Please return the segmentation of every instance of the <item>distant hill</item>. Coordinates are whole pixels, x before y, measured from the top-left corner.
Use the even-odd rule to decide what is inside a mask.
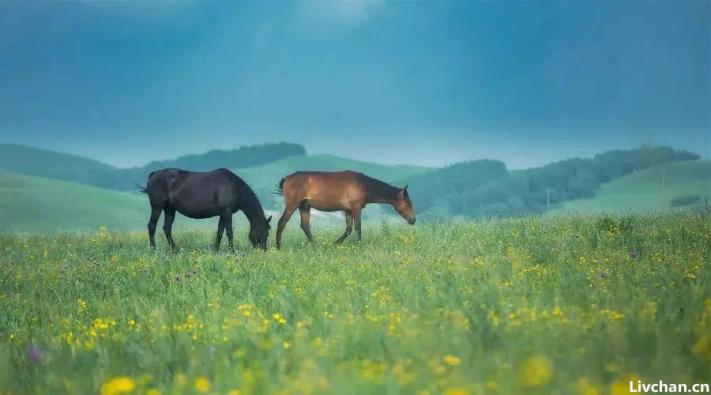
[[[143,166],[131,168],[116,168],[100,162],[72,155],[22,146],[6,144],[0,145],[0,171],[5,171],[69,181],[116,190],[134,190],[136,184],[145,184],[149,173],[159,168],[174,167],[198,171],[204,171],[222,167],[233,168],[245,168],[261,165],[292,156],[306,154],[305,148],[301,144],[281,143],[247,146],[231,150],[212,150],[204,153],[182,156],[175,159],[151,162]]]
[[[246,163],[244,167],[231,168],[254,188],[266,209],[278,216],[284,206],[282,198],[273,194],[280,178],[299,170],[348,170],[359,171],[398,186],[408,184],[420,220],[499,217],[539,214],[551,215],[567,212],[617,212],[699,206],[711,199],[711,160],[694,160],[697,155],[664,147],[647,147],[634,150],[610,151],[591,158],[575,158],[528,170],[508,171],[502,162],[493,160],[468,161],[437,169],[425,167],[384,165],[353,160],[330,155],[292,155],[300,146],[282,145],[274,153],[269,146],[248,147],[232,151],[213,151],[205,154],[178,158],[173,162],[155,162],[138,169],[119,169],[81,157],[5,144],[0,146],[0,231],[60,231],[93,230],[104,224],[108,229],[145,231],[148,213],[147,197],[134,191],[123,191],[86,185],[104,183],[111,187],[132,188],[134,180],[142,184],[152,166],[222,167],[216,163]],[[364,219],[373,221],[399,220],[389,206],[373,205],[364,211]],[[179,216],[175,228],[215,228],[216,220],[192,220]],[[342,226],[342,214],[313,212],[315,221]],[[272,159],[281,155],[290,155],[256,166],[259,159],[244,153],[255,153],[267,149],[265,158]],[[229,156],[239,151],[245,162],[229,162]],[[239,228],[245,225],[242,215],[236,215],[235,220]],[[296,214],[291,222],[299,222]],[[15,172],[3,171],[11,167]]]
[[[704,200],[711,201],[711,160],[696,160],[661,164],[623,176],[603,184],[600,189],[594,197],[565,202],[546,214],[555,215],[571,212],[594,213],[602,212],[619,213],[630,211],[665,209],[677,207],[686,207],[703,204]]]
[[[608,151],[590,158],[573,158],[551,163],[540,167],[514,172],[507,172],[503,163],[490,160],[473,161],[446,167],[429,174],[415,177],[411,180],[413,188],[413,202],[421,202],[420,209],[426,211],[424,218],[448,219],[454,217],[478,218],[505,217],[540,214],[561,203],[596,196],[602,183],[660,164],[699,159],[699,155],[667,147],[642,147],[637,149]]]
[[[301,155],[306,155],[306,151],[303,145],[299,144],[287,143],[282,142],[262,145],[244,146],[231,150],[213,150],[200,154],[194,154],[182,156],[171,160],[153,161],[140,168],[148,172],[159,169],[166,168],[178,168],[189,169],[193,171],[207,171],[219,168],[246,168],[266,164],[278,160],[289,157]]]
[[[117,230],[145,228],[149,211],[145,196],[134,193],[114,191],[63,181],[4,172],[0,172],[0,232],[60,231],[70,231],[95,230],[104,225]]]
[[[79,156],[19,145],[11,144],[0,144],[0,170],[17,173],[47,177],[67,180],[80,178],[85,174],[95,171],[109,171],[118,170],[111,166],[100,162]]]
[[[281,178],[296,171],[309,170],[331,171],[344,170],[358,171],[383,180],[401,187],[412,177],[429,172],[431,168],[415,166],[395,165],[385,165],[348,159],[331,155],[321,154],[317,155],[311,155],[293,156],[264,165],[245,169],[233,169],[237,174],[248,182],[253,189],[257,192],[265,207],[281,209],[283,203],[281,197],[275,196],[273,192]]]

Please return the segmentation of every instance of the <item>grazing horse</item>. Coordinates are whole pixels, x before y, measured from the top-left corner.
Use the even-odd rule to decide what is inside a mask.
[[[215,250],[219,250],[222,234],[226,230],[230,250],[234,250],[233,241],[232,215],[239,210],[243,211],[250,223],[249,240],[253,246],[266,249],[271,217],[266,218],[261,204],[253,190],[239,177],[227,169],[222,168],[208,172],[194,172],[171,168],[150,172],[147,186],[140,191],[148,195],[152,211],[148,224],[148,231],[151,248],[155,248],[154,236],[157,222],[163,210],[165,214],[163,229],[167,240],[171,248],[176,249],[171,232],[176,211],[190,218],[201,219],[219,216],[219,222],[214,246]]]
[[[381,181],[353,171],[329,172],[306,171],[294,173],[282,179],[279,184],[279,194],[284,195],[285,209],[278,223],[276,239],[277,249],[281,244],[281,236],[284,228],[295,210],[300,209],[301,227],[310,243],[312,241],[310,226],[310,209],[314,208],[321,211],[344,211],[346,220],[346,231],[335,243],[340,243],[351,234],[354,223],[358,240],[361,241],[361,210],[369,203],[377,203],[390,204],[410,224],[414,224],[416,220],[415,212],[407,191],[407,186],[402,189],[390,185]]]

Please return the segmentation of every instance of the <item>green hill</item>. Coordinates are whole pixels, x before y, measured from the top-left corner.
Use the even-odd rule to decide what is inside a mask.
[[[40,176],[44,177],[62,179],[68,180],[74,178],[79,177],[88,172],[117,170],[109,165],[100,162],[75,155],[61,153],[47,150],[12,144],[0,144],[0,170],[9,172]]]
[[[138,194],[113,191],[74,183],[31,176],[0,172],[0,232],[53,231],[73,231],[94,230],[103,225],[113,229],[143,229],[147,221],[148,207],[145,197]]]
[[[398,186],[403,186],[411,177],[425,173],[432,169],[426,167],[397,165],[385,165],[348,159],[331,155],[320,154],[314,155],[293,156],[260,166],[243,169],[235,169],[234,171],[247,182],[257,193],[265,206],[271,208],[282,208],[281,198],[272,194],[282,177],[297,171],[310,170],[330,171],[345,170],[351,170],[361,172],[373,177],[378,178]]]
[[[303,145],[288,143],[273,143],[260,145],[244,146],[229,150],[213,150],[198,154],[187,155],[168,160],[153,161],[143,166],[130,168],[116,168],[100,162],[78,156],[11,144],[0,144],[0,171],[31,175],[80,183],[105,188],[119,190],[135,190],[135,184],[144,184],[150,172],[161,168],[174,167],[188,169],[195,171],[206,171],[221,167],[236,168],[245,168],[267,164],[286,157],[306,154]]]
[[[699,203],[711,199],[711,160],[698,160],[668,163],[655,166],[624,176],[603,184],[595,196],[591,198],[582,199],[566,202],[546,214],[559,214],[569,212],[575,212],[594,213],[598,212],[617,213],[628,211],[639,211],[674,208],[672,202],[676,199],[681,205],[686,201],[692,204]]]

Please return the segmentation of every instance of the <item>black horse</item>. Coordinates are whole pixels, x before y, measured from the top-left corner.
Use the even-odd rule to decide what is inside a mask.
[[[222,235],[226,229],[230,250],[233,250],[233,238],[232,215],[239,210],[243,211],[250,223],[249,240],[253,246],[266,249],[271,217],[266,218],[261,204],[253,190],[239,177],[227,169],[222,168],[208,172],[194,172],[171,168],[155,171],[149,174],[147,186],[140,191],[148,195],[152,211],[148,225],[148,231],[151,247],[155,248],[154,234],[161,211],[165,212],[163,229],[167,240],[171,248],[176,249],[171,233],[176,211],[188,217],[198,219],[220,216],[214,247],[218,251]]]

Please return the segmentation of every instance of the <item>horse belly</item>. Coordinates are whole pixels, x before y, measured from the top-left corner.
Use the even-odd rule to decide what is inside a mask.
[[[181,189],[169,194],[169,204],[184,216],[195,219],[202,219],[214,217],[224,212],[224,207],[219,206],[214,197],[214,193],[189,187]]]
[[[344,210],[351,210],[353,206],[353,202],[350,200],[345,198],[335,199],[325,199],[319,196],[312,197],[308,197],[306,200],[308,201],[310,207],[314,208],[320,211],[328,212]]]

